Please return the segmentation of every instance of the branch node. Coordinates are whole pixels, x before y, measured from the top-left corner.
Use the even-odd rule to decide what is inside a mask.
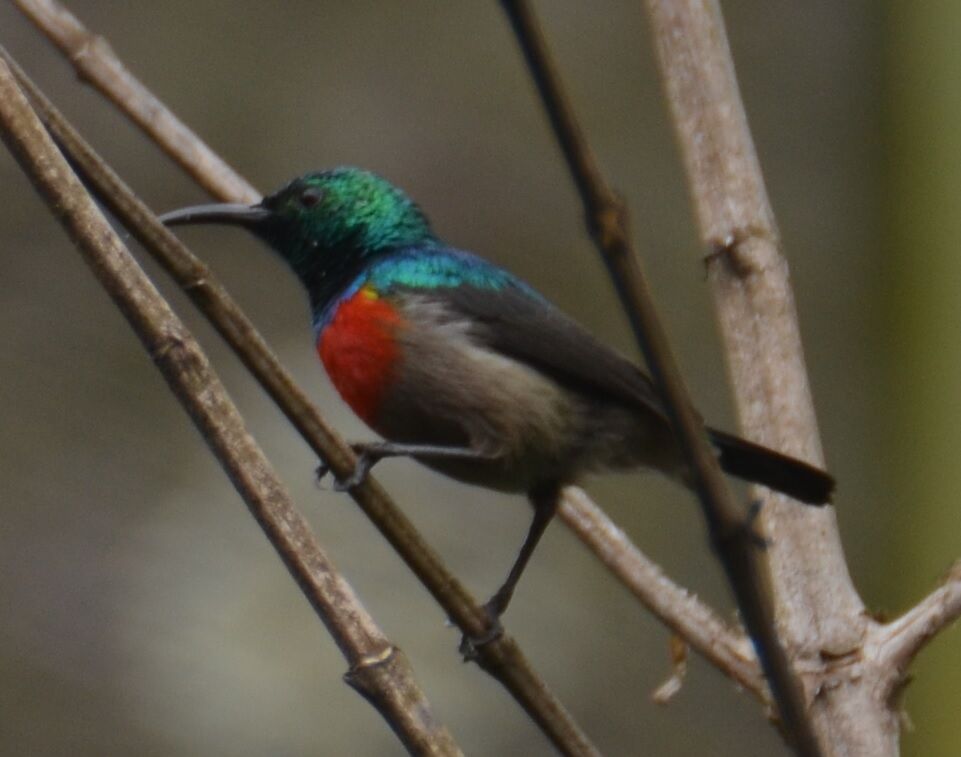
[[[626,254],[628,250],[628,221],[626,205],[622,197],[615,193],[607,193],[606,197],[589,212],[588,219],[589,230],[606,257]]]
[[[74,42],[68,56],[79,82],[86,84],[94,84],[93,78],[88,74],[85,59],[94,60],[101,56],[113,55],[113,51],[105,38],[95,34],[87,33],[78,37]]]
[[[752,254],[752,247],[749,243],[754,240],[763,239],[767,241],[776,243],[769,234],[759,227],[747,227],[733,229],[723,236],[709,240],[708,244],[709,250],[704,256],[703,261],[706,269],[710,270],[714,264],[723,265],[728,273],[739,279],[746,279],[752,275],[759,273],[763,267],[763,263],[757,255]]]
[[[368,680],[370,671],[390,665],[400,650],[395,645],[387,644],[380,649],[365,655],[352,664],[344,674],[343,678],[346,683],[356,690],[361,691],[366,691],[368,687]]]
[[[189,351],[186,341],[181,334],[176,331],[168,330],[157,342],[150,354],[154,362],[160,362],[169,359],[173,362],[181,362]],[[175,353],[183,353],[181,356]]]

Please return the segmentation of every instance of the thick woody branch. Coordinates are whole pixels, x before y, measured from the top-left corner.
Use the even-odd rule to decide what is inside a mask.
[[[719,312],[742,423],[752,436],[769,445],[822,466],[823,460],[807,381],[786,261],[781,254],[777,229],[743,108],[719,8],[714,0],[648,0],[647,4],[668,99],[689,180],[689,186]],[[751,370],[740,366],[749,361]]]
[[[0,127],[6,144],[79,249],[97,277],[127,319],[280,556],[350,663],[347,681],[377,708],[412,754],[457,755],[462,754],[446,729],[434,718],[429,703],[415,682],[405,656],[388,641],[316,542],[305,520],[295,509],[283,484],[245,427],[242,418],[195,340],[143,273],[67,165],[16,84],[8,67],[0,62]]]
[[[504,4],[584,204],[591,233],[615,283],[637,339],[668,412],[679,443],[691,469],[692,479],[703,507],[713,545],[724,566],[749,633],[757,642],[761,659],[787,732],[801,754],[821,754],[808,719],[804,691],[777,636],[774,602],[752,530],[745,522],[709,447],[703,425],[694,410],[653,305],[653,299],[632,245],[624,205],[604,181],[561,86],[559,77],[528,3],[521,0],[505,0]]]
[[[175,279],[233,349],[311,447],[338,477],[346,477],[354,470],[355,458],[349,447],[329,425],[287,373],[257,331],[207,267],[153,216],[20,70],[17,74],[58,142],[100,199]],[[368,477],[362,484],[350,490],[351,495],[466,636],[476,638],[489,634],[489,617],[453,575],[373,477]],[[515,641],[506,635],[478,647],[477,662],[506,687],[563,754],[594,754],[593,746],[525,659]]]
[[[823,461],[787,266],[748,125],[717,0],[645,0],[645,4],[703,246],[740,423],[749,438],[819,465]],[[807,694],[808,710],[822,752],[829,755],[868,754],[880,756],[897,754],[898,714],[874,695],[888,674],[876,667],[861,667],[863,645],[875,627],[851,583],[832,508],[799,508],[756,486],[751,495],[763,503],[759,517],[770,543],[766,556],[781,637],[796,671],[802,675]],[[857,677],[845,672],[862,671]]]

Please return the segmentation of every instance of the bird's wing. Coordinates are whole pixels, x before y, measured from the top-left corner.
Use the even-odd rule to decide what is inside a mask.
[[[472,324],[475,338],[492,349],[528,365],[555,380],[585,393],[608,397],[666,418],[663,405],[648,376],[623,356],[595,339],[586,329],[560,311],[529,286],[508,272],[472,254],[450,248],[412,248],[395,252],[368,270],[367,276],[378,291],[407,294],[421,301],[433,299],[453,316],[461,316]]]
[[[649,377],[622,355],[597,340],[583,327],[524,285],[512,283],[496,289],[487,289],[466,285],[446,289],[440,294],[446,307],[455,313],[466,316],[476,327],[475,335],[478,340],[497,351],[532,367],[560,383],[585,393],[609,397],[625,404],[638,406],[664,417],[663,405]]]

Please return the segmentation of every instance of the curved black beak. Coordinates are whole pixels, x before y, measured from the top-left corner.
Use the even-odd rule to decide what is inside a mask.
[[[193,206],[171,211],[158,216],[159,220],[167,226],[198,224],[222,224],[239,226],[251,230],[256,230],[273,217],[273,213],[259,204],[252,205],[232,204],[226,203]]]

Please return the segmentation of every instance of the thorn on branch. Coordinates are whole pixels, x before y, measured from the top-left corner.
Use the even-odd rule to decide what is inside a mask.
[[[949,627],[961,617],[961,559],[953,564],[938,587],[901,617],[875,629],[878,664],[890,671],[892,692],[896,693],[899,688],[903,688],[906,670],[917,654],[939,633]]]
[[[86,75],[83,60],[89,56],[92,51],[95,52],[98,44],[107,45],[106,41],[94,35],[86,35],[77,43],[69,55],[70,62],[74,64],[75,70],[78,80],[84,83],[90,83],[90,79]],[[109,52],[108,46],[104,52]]]
[[[354,689],[363,692],[368,688],[369,671],[373,669],[383,667],[390,664],[399,650],[396,646],[388,644],[381,649],[366,655],[352,664],[343,677],[344,681]]]
[[[672,635],[670,639],[670,651],[672,667],[671,675],[652,693],[652,699],[656,704],[666,706],[680,691],[687,673],[688,647],[687,643],[678,635]]]
[[[588,219],[588,224],[591,234],[606,257],[628,254],[628,226],[626,204],[620,196],[615,194],[610,194],[604,201],[591,210]]]

